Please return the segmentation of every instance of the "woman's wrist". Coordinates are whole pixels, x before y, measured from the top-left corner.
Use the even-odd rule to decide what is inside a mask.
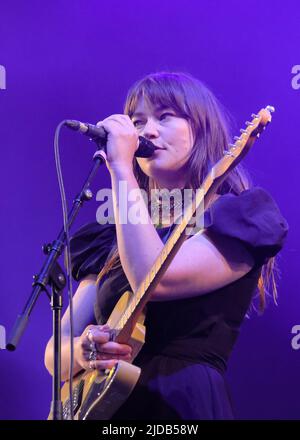
[[[122,162],[113,162],[111,163],[107,163],[107,166],[109,171],[111,175],[126,180],[127,177],[130,177],[134,175],[133,170],[133,164],[126,163]]]

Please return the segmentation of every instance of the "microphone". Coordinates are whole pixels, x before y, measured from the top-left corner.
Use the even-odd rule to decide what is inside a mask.
[[[103,127],[98,127],[94,125],[87,123],[83,123],[79,121],[73,120],[66,120],[65,123],[66,126],[76,131],[78,131],[87,136],[92,140],[96,142],[101,144],[105,151],[105,147],[107,140],[107,133]],[[152,142],[141,136],[139,136],[139,146],[135,153],[135,157],[151,157],[157,148]]]

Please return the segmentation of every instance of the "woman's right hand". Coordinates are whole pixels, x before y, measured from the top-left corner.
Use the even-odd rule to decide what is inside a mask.
[[[90,370],[96,369],[101,370],[110,369],[114,367],[118,360],[131,361],[132,349],[129,345],[110,341],[110,330],[109,326],[105,324],[106,325],[91,325],[87,326],[77,342],[75,346],[75,357],[77,362],[83,369]]]

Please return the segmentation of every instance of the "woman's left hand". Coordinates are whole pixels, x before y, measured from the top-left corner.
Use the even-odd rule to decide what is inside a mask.
[[[128,167],[132,168],[132,165],[134,154],[138,147],[138,133],[136,129],[128,115],[120,114],[114,114],[103,120],[98,122],[97,125],[103,127],[108,134],[106,148],[106,164],[109,170],[110,170],[116,167]]]

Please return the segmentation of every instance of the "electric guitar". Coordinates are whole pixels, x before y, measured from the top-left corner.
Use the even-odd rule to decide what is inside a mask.
[[[255,141],[271,120],[271,114],[275,109],[268,105],[257,114],[252,114],[252,122],[246,122],[246,128],[241,130],[241,135],[234,138],[235,143],[229,145],[228,150],[224,152],[224,156],[215,164],[206,178],[200,190],[196,191],[195,200],[184,211],[182,221],[176,225],[160,254],[135,293],[128,291],[124,293],[116,305],[107,323],[112,330],[114,341],[131,345],[133,349],[133,360],[142,347],[145,340],[144,314],[143,310],[152,293],[180,247],[187,237],[188,225],[195,225],[194,213],[202,217],[208,204],[227,175],[246,155]],[[141,370],[130,363],[120,360],[112,369],[101,372],[96,370],[80,372],[73,379],[73,412],[75,420],[85,420],[89,419],[100,420],[109,419],[123,403],[132,391],[138,380]],[[69,398],[69,384],[67,381],[61,390],[63,405],[63,419],[67,420],[71,418],[71,404]]]

